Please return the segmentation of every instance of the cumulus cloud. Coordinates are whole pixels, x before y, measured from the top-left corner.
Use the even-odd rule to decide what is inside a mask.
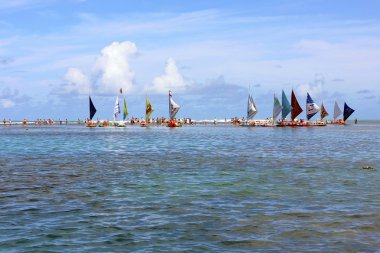
[[[167,61],[165,68],[164,74],[153,79],[151,86],[147,87],[146,90],[153,93],[161,94],[165,94],[170,90],[174,90],[177,92],[181,92],[185,90],[191,85],[192,81],[188,80],[186,80],[180,72],[174,59],[170,57]]]
[[[68,94],[88,94],[91,88],[91,92],[100,95],[107,95],[114,94],[121,88],[132,91],[135,74],[130,68],[129,59],[137,54],[137,48],[135,44],[129,41],[123,42],[115,42],[103,48],[100,55],[97,59],[89,74],[85,74],[82,70],[75,68],[69,68],[64,76],[65,82],[61,93]],[[92,87],[91,83],[95,83]]]
[[[97,59],[96,63],[95,68],[96,73],[100,73],[100,78],[99,83],[98,92],[104,94],[111,93],[115,93],[119,88],[123,88],[129,90],[133,89],[133,82],[135,74],[130,68],[129,63],[129,58],[137,54],[137,48],[135,44],[129,41],[124,42],[114,42],[110,45],[102,49],[101,56]]]
[[[63,87],[63,93],[73,93],[84,94],[88,94],[90,90],[90,81],[88,77],[81,70],[74,68],[69,68],[65,76],[66,83]]]
[[[301,95],[299,96],[306,96],[307,91],[311,96],[316,97],[318,97],[323,93],[324,89],[325,80],[324,75],[320,73],[316,73],[315,75],[315,79],[314,81],[307,84],[302,84],[297,86],[296,89],[296,93],[299,94]]]

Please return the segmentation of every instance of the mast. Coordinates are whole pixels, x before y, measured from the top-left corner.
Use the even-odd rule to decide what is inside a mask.
[[[295,118],[303,111],[299,104],[295,95],[294,91],[292,89],[291,100],[291,108],[292,106],[291,115],[291,119],[293,122]]]

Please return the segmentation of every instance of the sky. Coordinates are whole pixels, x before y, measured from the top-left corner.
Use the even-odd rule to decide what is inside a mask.
[[[274,94],[280,98],[283,89],[290,99],[291,90],[295,91],[301,107],[305,108],[307,91],[317,104],[323,103],[331,116],[335,99],[342,109],[345,102],[356,111],[351,118],[366,119],[380,119],[380,44],[380,1],[318,0],[283,0],[231,1],[195,0],[189,1],[119,0],[66,0],[0,0],[0,118],[24,119],[48,118],[59,119],[86,119],[89,114],[88,96],[90,95],[97,109],[95,118],[112,119],[114,104],[121,87],[131,116],[142,118],[145,114],[145,96],[148,96],[155,110],[151,117],[168,117],[168,90],[172,91],[174,100],[182,107],[176,116],[200,120],[205,119],[240,117],[246,116],[248,93],[252,95],[259,110],[255,118],[264,119],[272,115]]]

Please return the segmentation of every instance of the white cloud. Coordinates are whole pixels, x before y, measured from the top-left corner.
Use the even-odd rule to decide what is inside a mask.
[[[91,74],[86,75],[82,70],[75,68],[70,68],[68,69],[64,78],[66,82],[63,86],[63,93],[66,94],[74,93],[79,94],[88,94],[91,88],[91,93],[95,93],[101,95],[116,94],[120,87],[129,91],[133,90],[133,82],[135,74],[130,68],[129,61],[130,57],[137,54],[137,48],[135,44],[129,41],[123,42],[115,42],[103,48],[92,69]],[[95,84],[92,88],[91,84],[92,80]]]
[[[0,105],[4,108],[10,108],[14,106],[15,104],[12,100],[8,99],[0,99]]]
[[[102,49],[101,56],[97,59],[95,67],[95,72],[100,74],[99,86],[97,92],[103,94],[116,93],[119,88],[123,88],[129,91],[133,89],[133,82],[135,74],[130,68],[129,63],[129,57],[137,55],[137,48],[135,44],[129,41],[123,42],[114,42],[110,45]]]
[[[325,79],[323,75],[324,74],[318,73],[316,75],[315,73],[315,78],[314,82],[311,82],[307,84],[302,84],[297,86],[296,89],[296,93],[302,95],[300,96],[305,96],[307,92],[308,93],[309,93],[311,97],[320,97],[324,90]]]
[[[88,94],[90,91],[90,81],[88,77],[80,70],[75,68],[69,68],[65,76],[65,80],[68,82],[63,86],[63,93],[69,93]]]
[[[153,82],[152,80],[152,85],[146,88],[146,90],[153,93],[162,94],[166,94],[169,90],[173,90],[176,92],[181,92],[185,90],[191,85],[192,81],[188,80],[185,80],[185,79],[179,71],[176,63],[174,59],[170,57],[167,61],[165,68],[165,73],[162,75],[154,78]]]

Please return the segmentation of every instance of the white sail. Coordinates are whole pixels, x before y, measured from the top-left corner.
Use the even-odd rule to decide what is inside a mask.
[[[174,119],[180,108],[180,106],[176,103],[174,101],[172,97],[171,91],[169,91],[169,111],[170,119]]]
[[[118,115],[119,113],[120,115],[120,110],[119,99],[117,95],[114,109],[114,115],[113,113],[114,121],[115,121]]]
[[[334,115],[333,117],[335,122],[338,116],[339,117],[342,113],[342,112],[338,105],[336,101],[335,100],[334,109]]]
[[[256,115],[258,111],[256,106],[251,95],[250,94],[248,98],[247,113],[247,120],[251,120]]]

